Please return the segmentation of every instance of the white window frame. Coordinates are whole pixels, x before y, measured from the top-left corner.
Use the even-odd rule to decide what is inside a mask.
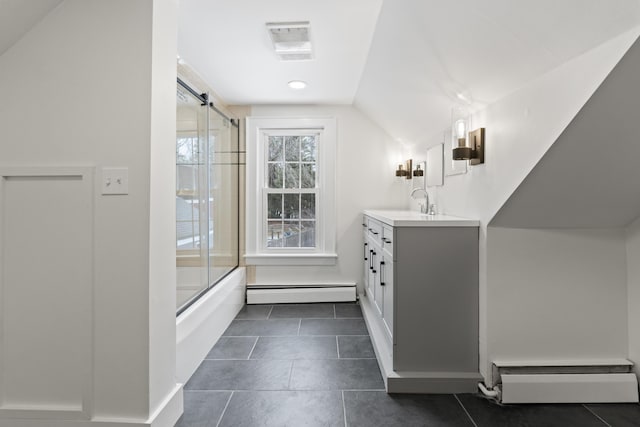
[[[247,168],[246,179],[246,249],[245,262],[249,265],[334,265],[337,259],[336,248],[335,180],[336,118],[288,118],[248,117],[246,124],[246,135],[247,145],[246,162]],[[266,211],[267,189],[267,150],[264,139],[270,134],[292,133],[298,130],[304,132],[312,131],[318,133],[316,167],[316,248],[266,248],[267,229]]]

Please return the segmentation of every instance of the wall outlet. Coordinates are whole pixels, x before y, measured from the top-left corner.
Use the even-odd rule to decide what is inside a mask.
[[[102,195],[124,195],[128,194],[128,168],[102,168]]]

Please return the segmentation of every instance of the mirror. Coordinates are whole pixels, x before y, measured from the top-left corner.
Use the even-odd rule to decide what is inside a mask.
[[[426,168],[426,186],[430,187],[433,186],[442,186],[443,182],[444,149],[444,144],[438,144],[428,149],[427,153]]]

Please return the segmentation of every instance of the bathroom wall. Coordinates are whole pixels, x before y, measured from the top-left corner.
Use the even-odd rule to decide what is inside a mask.
[[[335,117],[337,121],[336,190],[336,223],[338,260],[335,266],[256,266],[254,278],[249,277],[249,283],[275,283],[279,284],[296,283],[307,281],[311,283],[334,283],[357,282],[361,292],[361,239],[362,228],[361,213],[363,209],[390,208],[407,208],[409,188],[403,183],[395,180],[394,172],[397,160],[401,158],[400,150],[392,139],[374,123],[369,120],[356,109],[350,106],[260,106],[253,106],[247,114],[253,117],[263,116],[270,117]]]
[[[640,362],[640,216],[626,230],[626,250],[627,272],[627,292],[628,298],[627,302],[628,318],[628,358],[636,364],[635,369],[636,374],[640,376],[640,369],[638,365]]]
[[[152,421],[172,426],[182,410],[181,388],[175,383],[175,284],[173,164],[175,136],[175,39],[176,0],[126,0],[100,1],[66,0],[0,57],[0,170],[11,175],[16,167],[33,177],[4,179],[0,188],[12,202],[0,205],[0,215],[13,214],[15,205],[42,205],[23,216],[7,216],[4,231],[16,228],[24,230],[24,242],[42,235],[41,244],[30,247],[26,274],[7,276],[2,284],[3,310],[0,315],[4,336],[0,351],[2,374],[21,375],[21,382],[3,382],[0,426],[67,426],[73,418],[77,427],[103,422],[113,425],[148,425]],[[101,195],[102,167],[128,167],[130,188],[127,195]],[[5,257],[24,250],[19,239],[0,239]],[[65,214],[87,220],[89,227],[80,232],[64,220]],[[80,178],[55,178],[55,174],[80,169],[89,171]],[[38,271],[53,257],[61,263],[44,272],[45,280],[38,280]],[[65,190],[78,182],[87,182],[82,193]],[[44,186],[57,195],[52,204],[40,190]],[[72,236],[81,236],[87,244],[78,249]]]
[[[526,229],[504,228],[489,226],[487,249],[488,286],[487,290],[488,360],[576,360],[627,357],[627,299],[625,235],[624,229]]]
[[[509,306],[517,303],[518,292],[501,295],[502,287],[490,280],[488,268],[501,268],[500,257],[509,257],[511,252],[527,249],[530,243],[513,238],[506,246],[503,241],[509,234],[497,234],[495,245],[491,242],[492,234],[501,232],[486,227],[494,216],[560,135],[638,36],[640,30],[634,29],[584,54],[531,82],[524,87],[473,115],[472,128],[485,127],[487,141],[486,164],[469,168],[467,174],[445,177],[444,186],[430,189],[440,212],[480,219],[480,367],[484,377],[490,379],[490,358],[510,354],[503,345],[497,354],[495,343],[505,342],[501,325],[511,323],[516,313],[505,312],[500,316],[489,315],[489,311],[497,302]],[[518,283],[519,288],[535,293],[539,299],[552,298],[547,289],[541,288],[537,280],[531,280],[523,274]],[[426,156],[426,149],[442,140],[442,130],[409,148],[415,158]],[[591,313],[583,312],[582,320],[571,323],[574,333],[579,336],[590,332],[585,327],[591,320]],[[538,343],[534,337],[543,337],[547,328],[528,317],[520,320],[539,330],[531,332],[533,346]],[[577,280],[567,284],[577,295],[592,292]],[[584,356],[600,354],[599,337],[593,336],[590,350]],[[537,269],[553,271],[555,266],[536,260]],[[547,357],[566,358],[563,349],[559,348],[555,352],[551,350]],[[567,299],[564,304],[556,307],[559,314],[572,307]],[[541,251],[554,239],[546,235],[547,239],[539,239]],[[619,301],[609,306],[612,311],[626,311]],[[572,168],[580,168],[581,164],[573,164],[568,160],[566,174],[571,174]],[[596,240],[589,240],[595,255],[600,243]],[[613,259],[607,268],[619,267],[619,261]],[[502,277],[508,277],[508,270],[497,273]],[[616,293],[622,285],[618,281],[614,285]],[[603,312],[602,316],[608,316],[610,312]]]

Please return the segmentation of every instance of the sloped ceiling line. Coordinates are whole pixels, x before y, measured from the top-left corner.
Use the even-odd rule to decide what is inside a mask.
[[[635,42],[585,104],[550,148],[496,214],[489,224],[493,226],[525,228],[599,228],[624,227],[640,216],[640,168],[637,163],[640,158],[640,145],[638,139],[640,115],[640,37]]]

